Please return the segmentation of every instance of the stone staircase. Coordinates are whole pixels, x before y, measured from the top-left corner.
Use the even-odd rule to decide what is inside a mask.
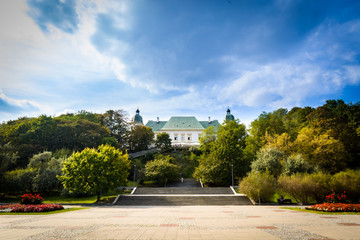
[[[206,188],[196,187],[174,187],[152,188],[137,187],[133,194],[127,195],[119,195],[116,199],[113,204],[118,205],[145,206],[185,206],[208,205],[252,205],[251,201],[245,196],[239,195],[235,195],[230,187],[210,187]]]
[[[150,188],[138,187],[133,193],[133,194],[138,195],[138,194],[145,195],[172,195],[197,194],[195,195],[202,194],[212,194],[214,195],[219,194],[223,194],[234,195],[233,191],[228,187],[209,187],[205,188],[197,187],[172,187],[154,188]]]
[[[235,195],[156,195],[139,195],[134,194],[130,195],[121,195],[115,200],[114,205],[149,206],[190,206],[213,205],[252,205],[251,201],[247,197],[243,196]]]

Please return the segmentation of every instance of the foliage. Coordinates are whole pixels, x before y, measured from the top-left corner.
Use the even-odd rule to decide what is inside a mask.
[[[203,130],[203,131],[200,138],[199,137],[200,146],[200,150],[204,153],[210,153],[211,150],[216,140],[216,132],[214,126],[211,126],[207,128]]]
[[[307,162],[314,166],[318,166],[322,170],[327,172],[334,173],[339,171],[345,168],[347,163],[347,155],[345,151],[344,145],[338,140],[332,137],[330,132],[321,133],[321,129],[312,127],[304,127],[300,132],[297,138],[294,143],[297,152],[302,154],[305,158]]]
[[[245,176],[249,169],[249,163],[243,153],[245,146],[245,139],[247,135],[245,128],[245,126],[237,121],[228,121],[223,125],[219,126],[217,133],[217,138],[208,154],[206,152],[199,160],[199,166],[195,169],[194,176],[199,179],[201,179],[204,184],[229,185],[232,183],[232,169],[233,171],[235,180]]]
[[[160,149],[162,151],[168,151],[171,147],[171,139],[168,133],[164,132],[163,133],[159,133],[157,136],[155,143],[156,148]]]
[[[64,209],[62,205],[54,204],[40,204],[34,205],[28,204],[30,205],[14,204],[11,204],[7,205],[2,205],[1,204],[0,209],[11,209],[10,212],[46,212],[60,210]]]
[[[239,185],[239,188],[241,192],[245,194],[253,200],[256,201],[260,198],[262,202],[265,202],[270,200],[275,193],[277,186],[276,180],[274,176],[269,173],[271,172],[266,171],[257,173],[253,171],[249,173],[247,177],[243,178]]]
[[[4,177],[6,172],[8,171],[11,165],[15,164],[18,157],[17,153],[13,152],[12,149],[12,148],[8,142],[7,144],[1,145],[0,146],[0,192],[2,192],[4,191],[5,181]]]
[[[34,155],[31,159],[28,165],[28,169],[35,169],[35,175],[32,181],[32,187],[34,191],[44,192],[51,191],[59,191],[62,189],[62,185],[58,178],[57,179],[57,175],[61,175],[61,170],[64,158],[58,158],[53,157],[51,152],[45,152]]]
[[[283,191],[293,197],[296,201],[301,203],[306,204],[310,203],[311,199],[312,193],[318,189],[318,185],[306,174],[302,174],[298,173],[290,176],[283,175],[279,177],[278,181],[279,185]]]
[[[331,183],[333,188],[336,192],[341,192],[346,191],[348,199],[349,200],[354,203],[356,203],[360,201],[360,170],[347,170],[335,174],[332,179]]]
[[[18,166],[20,167],[24,167],[28,164],[28,159],[35,154],[45,150],[56,151],[57,149],[66,148],[74,150],[79,150],[88,147],[96,147],[102,143],[103,138],[110,137],[110,131],[99,123],[92,122],[85,119],[74,119],[68,120],[67,118],[61,117],[54,118],[43,115],[37,118],[25,118],[9,122],[0,126],[1,144],[10,143],[13,148],[13,152],[18,152],[19,157]]]
[[[360,212],[360,204],[353,204],[335,203],[322,203],[324,204],[320,204],[312,205],[308,207],[306,207],[307,210],[311,210],[327,212]]]
[[[310,173],[315,169],[310,165],[308,164],[302,156],[301,154],[294,154],[292,155],[287,157],[283,164],[283,174],[290,176],[291,175],[295,173]]]
[[[155,160],[147,162],[145,166],[145,176],[147,179],[156,181],[157,183],[161,185],[165,185],[167,182],[174,181],[179,179],[180,172],[180,168],[176,165],[170,162],[174,161],[174,159],[170,156],[165,156],[159,155]]]
[[[257,153],[257,157],[255,161],[251,163],[251,167],[252,171],[270,171],[268,172],[276,177],[280,175],[282,171],[282,169],[281,160],[284,155],[284,153],[283,152],[273,148],[265,148],[267,147],[263,148]]]
[[[127,117],[127,113],[123,110],[108,110],[102,115],[101,116],[101,124],[109,129],[112,137],[114,137],[118,144],[121,149],[125,149],[127,144],[129,132],[129,126]]]
[[[34,169],[17,169],[19,170],[14,170],[10,171],[5,174],[5,182],[6,192],[11,192],[15,193],[24,192],[33,192],[32,180],[36,175],[36,170]]]
[[[21,204],[35,204],[33,205],[41,204],[43,200],[43,198],[39,195],[41,194],[36,194],[34,195],[30,193],[28,194],[23,194],[21,197]]]
[[[154,134],[151,128],[141,125],[136,125],[131,129],[129,137],[129,147],[130,151],[136,152],[138,151],[147,150],[151,144],[153,140],[154,136]]]
[[[65,188],[69,189],[72,192],[82,192],[86,193],[91,192],[97,193],[98,197],[98,201],[100,201],[102,191],[106,192],[110,189],[123,185],[126,185],[128,173],[130,166],[130,162],[127,154],[123,155],[120,151],[109,145],[100,145],[97,150],[88,148],[84,149],[83,151],[74,153],[64,162],[63,175],[59,177]]]

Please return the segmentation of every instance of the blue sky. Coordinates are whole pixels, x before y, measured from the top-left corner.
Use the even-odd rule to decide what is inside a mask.
[[[359,1],[251,0],[98,0],[14,0],[0,2],[0,122],[25,116],[32,117],[44,114],[55,116],[64,113],[85,110],[101,113],[109,109],[124,109],[132,116],[138,106],[145,121],[157,118],[167,120],[172,116],[195,116],[200,120],[205,120],[209,117],[223,121],[228,105],[237,119],[248,124],[263,111],[269,112],[281,107],[290,109],[295,106],[320,106],[328,99],[340,99],[355,103],[360,101],[360,7]]]

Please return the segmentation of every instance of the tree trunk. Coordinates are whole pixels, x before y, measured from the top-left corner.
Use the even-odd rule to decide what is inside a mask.
[[[100,203],[101,201],[101,190],[97,192],[97,201],[95,202]]]

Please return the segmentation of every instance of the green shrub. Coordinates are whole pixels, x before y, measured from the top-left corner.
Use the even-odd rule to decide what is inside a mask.
[[[323,203],[325,199],[325,196],[329,194],[332,188],[331,186],[332,176],[332,175],[328,173],[318,172],[316,173],[310,174],[309,176],[314,183],[314,187],[310,193],[310,194],[314,200],[316,200],[317,203]]]
[[[312,194],[317,188],[318,190],[318,186],[311,177],[307,174],[306,174],[297,173],[290,176],[283,175],[279,177],[278,181],[279,187],[280,185],[281,190],[293,197],[296,201],[305,204],[311,203],[310,202]]]
[[[351,201],[351,202],[356,203],[360,201],[360,170],[347,170],[335,174],[333,177],[332,182],[333,189],[337,192],[342,192],[346,191],[347,198]]]
[[[282,171],[281,160],[281,159],[284,155],[284,153],[283,152],[279,150],[274,148],[270,148],[266,147],[267,148],[262,148],[257,154],[256,160],[251,164],[251,167],[252,171],[264,171],[268,170],[272,175],[276,176],[276,177],[280,175]]]
[[[306,161],[302,156],[301,154],[295,154],[297,155],[292,155],[286,158],[286,159],[283,164],[283,174],[290,176],[291,175],[295,173],[310,173],[314,170],[313,169]]]
[[[250,198],[254,200],[254,201],[258,201],[259,197],[262,202],[265,202],[270,200],[275,193],[276,189],[277,186],[275,176],[271,175],[269,171],[261,172],[258,173],[254,171],[253,171],[249,173],[247,177],[243,178],[239,186],[240,191],[245,194]]]
[[[145,177],[150,180],[154,180],[155,181],[161,185],[165,185],[167,181],[168,182],[178,180],[180,175],[180,168],[174,164],[171,163],[172,160],[175,160],[172,157],[168,156],[162,158],[158,158],[152,161],[147,162],[145,166]]]
[[[6,191],[9,192],[15,193],[28,192],[32,192],[33,190],[32,182],[34,177],[36,176],[36,170],[34,169],[18,169],[20,170],[15,170],[7,172],[5,175],[5,181]]]

